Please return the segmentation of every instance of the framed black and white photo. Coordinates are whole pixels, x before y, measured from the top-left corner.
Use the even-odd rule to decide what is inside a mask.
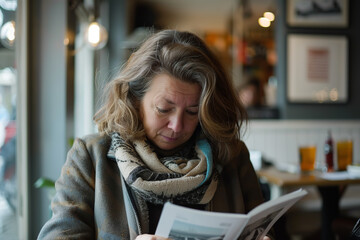
[[[345,103],[348,99],[348,42],[346,37],[342,36],[289,34],[287,41],[287,97],[289,102],[298,103]]]
[[[349,10],[348,4],[348,0],[287,0],[287,22],[289,26],[300,27],[348,27],[348,14]]]

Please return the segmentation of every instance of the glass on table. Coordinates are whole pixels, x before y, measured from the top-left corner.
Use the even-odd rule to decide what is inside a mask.
[[[312,146],[303,146],[299,147],[300,161],[300,168],[302,172],[314,171],[313,170],[315,169],[316,155],[316,146],[314,145],[310,145]]]
[[[353,142],[350,140],[341,140],[343,141],[338,141],[336,145],[337,149],[337,163],[338,167],[336,168],[340,171],[343,171],[347,169],[347,166],[352,164],[353,152]]]

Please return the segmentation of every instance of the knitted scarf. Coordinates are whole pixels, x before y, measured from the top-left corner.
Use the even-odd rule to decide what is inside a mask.
[[[205,204],[210,202],[216,190],[217,184],[217,172],[213,165],[211,150],[209,143],[204,139],[196,141],[196,144],[187,149],[189,159],[181,154],[177,154],[173,156],[159,157],[147,139],[130,142],[125,142],[118,133],[113,133],[111,146],[110,150],[115,154],[116,161],[120,171],[127,184],[135,193],[146,201],[156,204],[162,204],[168,201],[174,202],[180,204]]]

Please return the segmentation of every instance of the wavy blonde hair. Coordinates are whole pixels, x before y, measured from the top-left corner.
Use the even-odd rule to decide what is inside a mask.
[[[154,76],[161,73],[166,73],[180,80],[192,83],[198,83],[202,89],[199,106],[199,123],[202,130],[212,145],[216,159],[226,161],[239,153],[240,132],[242,124],[246,118],[246,112],[239,102],[231,81],[220,63],[215,56],[201,39],[192,33],[172,30],[164,30],[154,34],[144,42],[138,50],[133,53],[120,73],[118,77],[108,83],[105,93],[106,98],[104,104],[95,115],[94,119],[100,132],[110,133],[115,131],[120,133],[125,139],[129,140],[144,137],[145,133],[139,114],[139,105]]]

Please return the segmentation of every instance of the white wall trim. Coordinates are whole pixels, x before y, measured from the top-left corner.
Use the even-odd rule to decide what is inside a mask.
[[[286,128],[299,129],[305,129],[303,128],[310,129],[327,128],[331,127],[338,126],[342,128],[348,128],[359,127],[360,125],[360,120],[250,120],[249,123],[249,127],[268,129],[282,129]]]
[[[17,85],[17,115],[16,119],[17,125],[17,170],[16,168],[18,184],[18,209],[17,213],[18,217],[18,224],[19,228],[18,237],[23,240],[29,239],[29,189],[28,182],[29,184],[28,163],[28,60],[28,12],[29,7],[28,0],[18,0],[16,19],[16,51]]]

